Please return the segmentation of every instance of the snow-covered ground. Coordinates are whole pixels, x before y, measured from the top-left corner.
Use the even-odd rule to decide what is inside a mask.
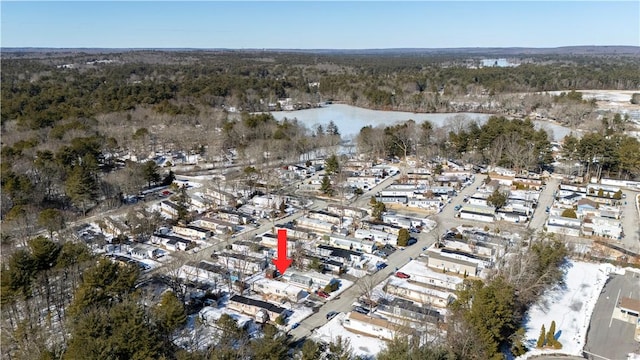
[[[299,323],[306,318],[313,314],[313,309],[309,307],[305,306],[301,304],[292,304],[291,312],[287,320],[286,330],[290,329],[293,324]],[[290,303],[286,303],[283,305],[285,308],[289,308]]]
[[[590,320],[596,302],[604,286],[608,276],[615,268],[609,264],[596,264],[581,262],[569,261],[566,268],[565,281],[565,286],[556,287],[546,292],[540,300],[530,308],[526,315],[525,324],[526,333],[525,342],[531,350],[517,359],[526,359],[536,355],[553,353],[580,356],[583,349]],[[548,330],[552,321],[556,321],[556,338],[562,344],[563,348],[559,350],[547,349],[535,349],[542,325]]]
[[[340,287],[335,291],[330,293],[330,298],[329,296],[328,301],[334,299],[353,285],[353,282],[348,280],[342,279],[340,279]]]
[[[334,342],[337,338],[339,336],[349,341],[354,354],[355,356],[373,357],[386,347],[386,343],[383,341],[373,337],[368,337],[360,334],[356,334],[349,331],[342,326],[342,322],[346,315],[345,313],[341,313],[328,322],[323,326],[317,329],[312,333],[311,338],[317,341],[321,341],[327,343]]]

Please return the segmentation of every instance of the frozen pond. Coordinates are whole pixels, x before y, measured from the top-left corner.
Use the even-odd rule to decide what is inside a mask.
[[[321,108],[293,111],[272,112],[273,116],[278,120],[295,118],[311,129],[317,124],[325,126],[331,121],[335,123],[343,137],[348,138],[356,136],[362,127],[370,125],[375,127],[379,125],[390,125],[412,119],[418,123],[428,120],[436,127],[440,127],[448,125],[454,117],[463,115],[482,124],[492,115],[479,113],[419,113],[371,110],[343,104],[332,104]],[[572,131],[568,128],[544,121],[534,121],[537,127],[541,127],[551,133],[554,140],[559,140]]]

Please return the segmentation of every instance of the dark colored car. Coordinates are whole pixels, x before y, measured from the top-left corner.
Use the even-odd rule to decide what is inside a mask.
[[[339,314],[339,313],[335,311],[330,311],[332,312],[327,313],[326,318],[328,320],[330,320]]]

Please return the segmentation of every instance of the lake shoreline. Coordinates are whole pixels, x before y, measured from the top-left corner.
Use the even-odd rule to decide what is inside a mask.
[[[464,116],[469,120],[476,121],[480,124],[485,123],[490,116],[504,116],[508,118],[525,119],[521,117],[491,113],[471,112],[427,113],[417,113],[401,111],[386,110],[377,110],[359,107],[346,104],[334,103],[318,108],[288,111],[278,111],[270,112],[277,120],[296,119],[312,128],[317,125],[326,126],[331,120],[338,126],[341,133],[346,136],[356,136],[364,126],[391,126],[411,119],[417,122],[429,121],[436,127],[442,127],[450,124],[450,120],[459,116]],[[580,136],[581,130],[571,129],[550,120],[532,119],[536,127],[550,130],[550,141],[558,141],[570,133]]]

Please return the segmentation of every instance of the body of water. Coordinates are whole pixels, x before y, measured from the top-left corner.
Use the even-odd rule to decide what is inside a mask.
[[[428,120],[436,127],[446,126],[452,122],[454,117],[463,115],[469,119],[483,124],[492,114],[474,113],[418,113],[372,110],[344,104],[331,104],[321,108],[293,111],[271,112],[277,120],[290,119],[296,119],[311,128],[318,124],[325,126],[332,120],[337,126],[341,134],[344,138],[356,137],[362,127],[370,125],[374,127],[391,125],[411,119],[419,123]],[[559,140],[571,132],[571,129],[550,122],[538,121],[533,121],[536,127],[546,129],[552,139]]]

